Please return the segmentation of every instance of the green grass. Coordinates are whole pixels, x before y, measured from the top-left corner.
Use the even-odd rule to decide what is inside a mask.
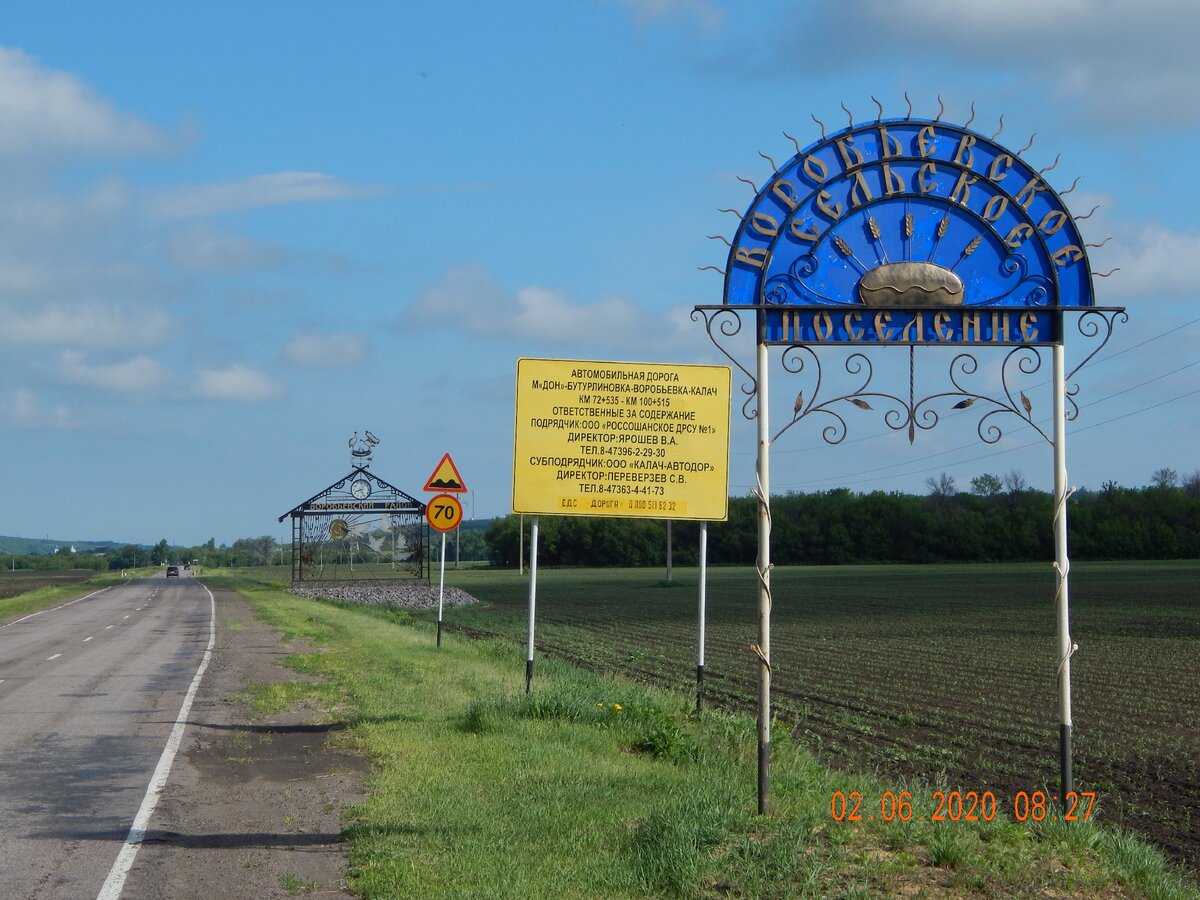
[[[130,577],[136,577],[158,570],[140,570],[123,575],[117,572],[90,573],[86,576],[67,579],[67,584],[54,576],[61,573],[26,572],[19,570],[15,575],[28,577],[14,579],[0,573],[0,591],[6,587],[19,588],[19,592],[0,600],[0,623],[7,622],[109,586],[122,583]]]
[[[281,888],[288,896],[296,896],[304,894],[310,894],[318,890],[320,886],[316,882],[309,880],[307,881],[291,873],[284,873],[277,877]]]
[[[289,681],[252,685],[245,691],[243,699],[257,714],[268,715],[294,710],[303,707],[321,710],[333,709],[339,702],[339,694],[335,686],[323,682]]]
[[[297,671],[326,678],[330,692],[319,696],[300,688],[300,700],[322,702],[351,726],[338,734],[370,757],[369,800],[349,812],[351,888],[367,897],[605,897],[682,896],[804,897],[1013,895],[1199,897],[1197,892],[1165,869],[1161,856],[1134,837],[1092,825],[1027,827],[1001,819],[989,824],[929,823],[928,788],[830,771],[779,728],[772,749],[772,813],[764,818],[755,811],[756,747],[752,720],[711,711],[693,714],[691,697],[584,671],[540,657],[531,695],[524,694],[523,653],[507,641],[472,641],[447,633],[439,651],[429,625],[384,611],[304,600],[241,577],[216,580],[246,593],[259,616],[290,637],[303,637],[321,649],[294,655],[289,662]],[[876,812],[881,794],[908,788],[917,799],[912,822],[834,822],[829,809],[833,791],[858,791]]]

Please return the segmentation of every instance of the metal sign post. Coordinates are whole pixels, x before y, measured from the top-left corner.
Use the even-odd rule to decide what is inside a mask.
[[[528,631],[525,678],[526,682],[526,694],[530,693],[533,673],[535,638],[535,620],[537,576],[538,534],[538,516],[532,516],[530,547],[530,579],[528,613]]]
[[[1066,806],[1069,793],[1073,792],[1072,751],[1071,677],[1070,660],[1076,648],[1070,636],[1068,595],[1069,565],[1067,534],[1067,501],[1072,491],[1068,488],[1065,444],[1066,422],[1066,389],[1064,347],[1060,342],[1053,347],[1054,489],[1054,524],[1056,591],[1056,625],[1058,654],[1057,677],[1060,753],[1060,802]]]
[[[703,703],[703,689],[705,658],[706,598],[707,562],[707,522],[701,522],[699,537],[699,594],[697,663],[696,670],[696,712],[701,711]]]
[[[436,646],[440,648],[441,646],[443,619],[444,580],[445,571],[446,541],[446,534],[444,531],[441,536],[440,559],[440,568],[438,603],[437,627],[436,636]]]
[[[757,378],[758,382],[756,486],[754,490],[758,503],[758,552],[756,566],[758,581],[758,643],[751,647],[759,659],[758,730],[758,762],[757,801],[759,814],[766,815],[769,810],[769,778],[771,706],[770,621],[772,601],[770,585],[770,438],[768,418],[768,348],[761,340],[757,345]]]

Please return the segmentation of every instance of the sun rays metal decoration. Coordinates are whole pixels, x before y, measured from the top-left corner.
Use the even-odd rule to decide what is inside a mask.
[[[397,488],[368,470],[374,448],[381,442],[368,430],[360,440],[357,432],[349,443],[353,464],[349,473],[280,517],[278,522],[290,517],[292,521],[292,582],[390,577],[401,573],[423,578],[428,574],[427,552],[428,538],[424,503]]]
[[[978,415],[976,431],[984,443],[998,443],[1008,422],[1031,428],[1054,448],[1056,593],[1062,797],[1071,789],[1070,657],[1078,649],[1069,636],[1065,423],[1078,415],[1077,386],[1067,382],[1106,345],[1125,310],[1096,305],[1092,280],[1112,274],[1092,272],[1085,243],[1078,224],[1096,211],[1074,218],[1062,199],[1076,189],[1078,178],[1060,194],[1047,179],[1060,159],[1038,168],[1026,159],[1035,137],[1015,152],[998,143],[1004,119],[989,138],[971,129],[975,110],[963,126],[944,122],[941,101],[935,119],[914,117],[886,118],[880,102],[876,118],[860,124],[843,104],[849,125],[831,135],[814,116],[822,137],[805,148],[785,132],[796,152],[782,166],[760,151],[773,170],[761,184],[740,177],[755,193],[746,211],[722,210],[739,218],[733,238],[710,236],[729,245],[725,267],[705,266],[724,275],[723,303],[695,306],[691,318],[702,321],[713,344],[745,375],[743,416],[758,423],[757,495],[759,507],[759,641],[750,647],[759,659],[759,809],[766,813],[770,725],[770,446],[792,428],[813,416],[826,443],[838,445],[847,437],[850,415],[878,414],[889,429],[906,433],[910,443],[952,414]],[[789,419],[772,433],[767,421],[769,349],[782,345],[781,369],[800,381]],[[927,393],[917,389],[916,350],[935,347],[955,348],[942,387]],[[871,353],[892,346],[907,348],[907,377],[879,378]],[[742,313],[754,312],[756,360],[744,365],[728,347],[742,334]],[[1053,394],[1049,417],[1034,403],[1033,377],[1044,372],[1044,352],[1051,356]],[[1068,373],[1063,350],[1068,321],[1091,349]],[[980,359],[1000,357],[998,386]],[[823,359],[841,352],[841,364],[826,372]]]

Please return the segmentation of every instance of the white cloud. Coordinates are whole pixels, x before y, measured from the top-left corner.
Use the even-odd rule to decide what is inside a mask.
[[[1091,250],[1092,267],[1103,272],[1109,265],[1120,268],[1106,280],[1104,291],[1115,298],[1160,299],[1195,299],[1200,291],[1200,232],[1175,232],[1157,224],[1146,224],[1127,231],[1114,241],[1112,250],[1102,255]]]
[[[148,355],[141,354],[125,360],[100,363],[89,361],[85,355],[75,350],[64,350],[59,354],[56,375],[61,382],[114,393],[129,399],[153,400],[184,399],[254,403],[276,399],[285,393],[285,385],[267,374],[245,364],[231,363],[222,367],[201,369],[192,376],[190,389],[184,387],[185,379],[177,376],[161,363]]]
[[[286,362],[299,367],[328,369],[353,367],[362,363],[368,354],[370,346],[368,339],[364,335],[347,332],[324,334],[309,333],[296,335],[283,350],[283,357]]]
[[[277,243],[252,239],[219,232],[204,225],[175,232],[167,238],[165,246],[168,258],[180,267],[206,272],[228,272],[276,268],[288,261],[289,252]]]
[[[285,393],[282,383],[259,371],[242,364],[233,363],[220,369],[211,369],[201,370],[197,376],[195,386],[196,397],[211,400],[225,400],[241,402],[261,402],[278,398]]]
[[[69,408],[62,404],[44,403],[31,389],[19,388],[12,391],[7,398],[0,402],[0,416],[7,425],[14,428],[43,430],[48,429],[57,430],[74,428],[80,424]]]
[[[715,3],[708,0],[618,0],[622,5],[629,9],[640,24],[646,24],[661,20],[694,22],[707,32],[713,32],[719,29],[725,18],[724,13]]]
[[[101,348],[137,347],[162,343],[170,337],[174,324],[171,315],[157,309],[126,306],[106,301],[78,301],[47,304],[33,311],[0,304],[0,312],[3,316],[4,326],[0,331],[0,344],[49,345],[70,345]],[[12,275],[7,265],[0,268],[0,281],[8,282],[3,276]]]
[[[677,346],[681,339],[695,340],[696,328],[685,328],[678,316],[663,317],[649,313],[623,298],[610,296],[593,303],[573,304],[563,293],[537,286],[522,287],[510,295],[499,286],[491,274],[476,264],[449,270],[444,279],[405,310],[402,323],[411,328],[446,328],[487,338],[541,342],[561,345],[665,351]]]
[[[131,209],[131,191],[126,179],[117,175],[108,175],[83,189],[76,195],[57,193],[39,179],[21,179],[19,184],[7,184],[1,187],[3,202],[0,206],[0,230],[6,247],[19,246],[22,250],[42,246],[47,239],[56,240],[68,236],[107,234]]]
[[[777,81],[784,72],[816,83],[822,71],[874,78],[883,94],[893,85],[919,92],[927,84],[930,96],[940,93],[961,103],[1001,90],[1011,112],[1013,96],[1023,96],[1043,106],[1050,102],[1080,127],[1128,130],[1150,122],[1185,127],[1200,121],[1200,105],[1193,87],[1200,76],[1200,55],[1195,52],[1195,35],[1200,32],[1200,5],[1188,0],[1147,0],[1138,4],[1105,0],[1068,0],[1052,3],[1024,0],[1004,4],[950,0],[815,0],[802,4],[773,4],[753,18],[737,18],[741,34],[719,59],[709,59],[708,68],[744,79],[748,74]],[[875,109],[863,99],[863,118],[875,116]],[[965,82],[957,68],[965,65],[971,74]]]
[[[67,349],[60,354],[58,372],[61,379],[68,383],[104,390],[128,396],[150,397],[163,394],[169,388],[172,381],[171,373],[156,360],[146,355],[140,355],[124,361],[104,364],[89,363],[81,353]]]
[[[47,155],[123,155],[162,153],[173,143],[165,133],[136,117],[121,112],[72,74],[43,67],[19,49],[0,47],[0,156],[37,158]]]
[[[154,217],[163,219],[200,217],[283,204],[376,196],[387,190],[383,186],[351,183],[319,172],[281,172],[254,176],[238,180],[195,186],[170,188],[149,196],[146,201],[147,211]]]

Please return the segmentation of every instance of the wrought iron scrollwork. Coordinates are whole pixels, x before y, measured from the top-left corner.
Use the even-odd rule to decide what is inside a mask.
[[[746,397],[742,405],[742,413],[745,418],[751,420],[757,418],[757,409],[751,404],[757,394],[757,378],[723,346],[714,334],[714,328],[723,338],[734,338],[740,333],[742,325],[741,315],[732,307],[695,307],[690,315],[692,321],[697,321],[699,317],[703,319],[709,339],[717,349],[741,371],[748,381],[739,388]]]
[[[1073,421],[1078,417],[1079,409],[1076,398],[1080,392],[1080,385],[1071,383],[1074,376],[1090,362],[1106,345],[1111,338],[1117,321],[1123,324],[1128,321],[1128,315],[1125,310],[1093,309],[1081,314],[1076,323],[1077,330],[1084,338],[1095,339],[1099,341],[1083,359],[1066,374],[1065,398],[1068,405],[1065,415],[1068,421]]]
[[[1027,392],[1032,378],[1043,371],[1045,346],[1019,345],[1008,348],[1000,365],[1000,389],[990,391],[970,379],[982,375],[980,361],[975,352],[959,352],[952,358],[946,374],[951,388],[917,398],[914,385],[915,346],[909,345],[908,398],[874,386],[876,371],[870,358],[860,347],[847,354],[841,367],[849,378],[849,388],[827,397],[826,373],[819,346],[833,350],[835,345],[788,344],[784,348],[780,364],[785,372],[804,378],[795,400],[791,419],[771,437],[772,443],[802,420],[812,416],[826,417],[821,439],[832,446],[841,443],[848,435],[845,403],[865,411],[881,411],[884,424],[893,431],[907,431],[911,444],[917,432],[935,429],[946,413],[974,408],[981,413],[975,430],[985,444],[997,444],[1005,434],[1005,416],[1013,416],[1052,445],[1053,438],[1035,419],[1035,405]],[[1079,387],[1068,382],[1103,349],[1112,336],[1116,322],[1129,320],[1123,309],[1082,309],[1075,325],[1082,336],[1099,342],[1067,375],[1068,384],[1064,386],[1067,420],[1075,420],[1079,410],[1076,400]],[[730,307],[696,307],[691,316],[702,315],[712,343],[746,376],[744,416],[753,420],[758,413],[749,405],[757,390],[756,377],[717,341],[714,330],[728,338],[740,333],[741,317]]]
[[[848,428],[845,418],[835,407],[839,403],[848,402],[860,409],[869,410],[874,409],[867,397],[903,405],[899,399],[885,393],[869,390],[874,374],[873,364],[863,352],[854,352],[847,357],[843,365],[846,372],[858,386],[849,392],[825,399],[821,395],[823,379],[821,358],[810,345],[789,345],[784,351],[781,364],[786,372],[802,376],[807,368],[814,372],[807,396],[803,388],[797,393],[792,419],[771,438],[772,442],[808,415],[819,414],[833,419],[822,430],[822,439],[834,446],[846,438]],[[885,421],[890,417],[897,418],[901,415],[899,409],[893,408],[885,412]]]
[[[847,420],[837,406],[848,403],[862,410],[875,410],[872,400],[883,407],[882,421],[893,431],[907,430],[911,444],[917,431],[928,431],[937,426],[943,413],[934,406],[938,401],[957,400],[950,409],[966,409],[980,403],[987,407],[977,426],[977,433],[985,443],[995,444],[1005,433],[995,417],[1007,414],[1014,415],[1049,441],[1049,437],[1033,420],[1033,405],[1024,391],[1013,383],[1016,375],[1031,376],[1041,370],[1041,355],[1035,347],[1018,346],[1008,352],[1001,367],[1002,394],[993,396],[971,388],[965,380],[979,372],[979,360],[971,353],[959,353],[951,361],[947,375],[954,390],[934,393],[917,400],[911,392],[907,399],[886,391],[873,389],[874,367],[869,357],[861,351],[851,352],[842,365],[853,382],[850,390],[827,398],[822,396],[823,374],[821,358],[810,345],[790,345],[784,351],[782,365],[785,371],[799,376],[810,370],[810,379],[797,395],[792,419],[771,438],[773,442],[804,418],[817,413],[833,419],[821,431],[823,440],[832,445],[843,442],[848,432]]]
[[[1040,371],[1042,364],[1042,352],[1031,346],[1018,346],[1007,352],[1001,365],[1001,378],[1002,396],[992,396],[968,388],[960,379],[977,374],[979,365],[973,354],[960,353],[951,362],[949,378],[956,391],[933,395],[921,402],[927,403],[939,398],[959,397],[953,408],[965,409],[980,401],[989,408],[980,418],[976,426],[977,434],[984,443],[995,444],[1003,437],[1004,431],[995,417],[1011,414],[1036,431],[1050,444],[1053,440],[1033,419],[1033,404],[1024,391],[1013,383],[1015,375],[1031,376]]]

